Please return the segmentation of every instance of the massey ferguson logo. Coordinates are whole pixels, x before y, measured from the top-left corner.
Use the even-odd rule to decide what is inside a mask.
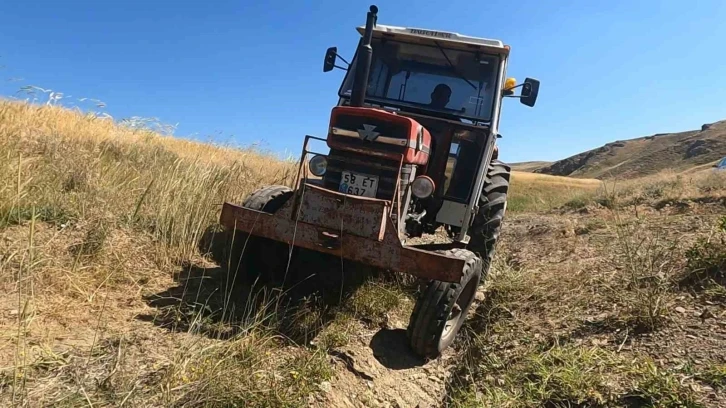
[[[367,124],[363,124],[363,129],[359,129],[357,130],[359,137],[363,140],[369,141],[373,141],[377,139],[380,133],[375,131],[376,126]]]

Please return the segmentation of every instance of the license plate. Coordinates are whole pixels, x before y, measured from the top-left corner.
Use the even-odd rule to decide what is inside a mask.
[[[375,198],[378,184],[378,177],[369,175],[359,174],[343,171],[341,177],[341,182],[339,186],[339,192],[359,196]]]

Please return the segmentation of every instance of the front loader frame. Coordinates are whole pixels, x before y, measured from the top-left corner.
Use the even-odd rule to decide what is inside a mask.
[[[236,229],[249,234],[324,253],[384,269],[411,274],[422,278],[450,282],[460,282],[465,261],[434,252],[403,245],[396,227],[399,223],[393,217],[400,217],[401,201],[400,182],[396,185],[393,201],[349,195],[324,188],[308,181],[306,165],[308,154],[316,154],[308,149],[310,139],[325,141],[325,139],[307,135],[305,139],[293,196],[274,214],[259,211],[224,202],[219,222],[228,230]]]

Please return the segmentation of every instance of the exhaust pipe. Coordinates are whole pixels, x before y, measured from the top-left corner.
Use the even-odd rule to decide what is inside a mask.
[[[367,14],[366,24],[363,37],[358,49],[357,63],[355,73],[354,82],[352,87],[350,105],[356,107],[362,107],[364,103],[372,59],[372,49],[371,45],[373,28],[376,24],[378,8],[374,5],[370,5],[370,10]]]

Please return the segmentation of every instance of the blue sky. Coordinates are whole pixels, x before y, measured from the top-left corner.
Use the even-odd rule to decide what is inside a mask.
[[[22,85],[35,85],[78,97],[98,98],[107,104],[105,111],[117,119],[132,116],[157,117],[168,123],[178,123],[177,136],[246,144],[263,141],[264,148],[298,154],[304,134],[324,135],[343,71],[321,72],[324,49],[335,44],[346,58],[352,56],[358,35],[354,27],[362,24],[371,1],[267,2],[235,1],[15,1],[5,0],[0,11],[0,95],[14,95]],[[537,107],[528,108],[511,99],[504,101],[500,146],[504,161],[555,160],[619,139],[698,128],[703,123],[726,119],[726,23],[726,3],[719,1],[482,1],[408,1],[379,1],[379,23],[451,31],[469,35],[500,39],[513,47],[508,74],[522,80],[529,75],[542,81]]]

